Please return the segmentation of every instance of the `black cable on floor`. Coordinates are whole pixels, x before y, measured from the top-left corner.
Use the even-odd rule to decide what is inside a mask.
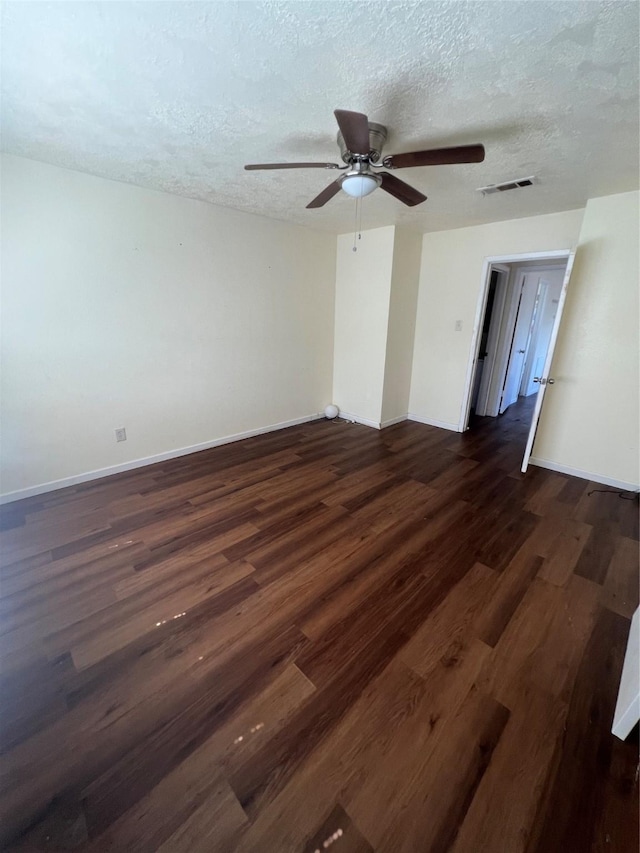
[[[630,500],[630,501],[638,499],[640,496],[640,492],[627,491],[623,490],[622,491],[618,491],[614,489],[595,489],[588,492],[586,496],[590,496],[594,493],[598,492],[603,493],[607,493],[616,494],[620,498],[624,500]]]

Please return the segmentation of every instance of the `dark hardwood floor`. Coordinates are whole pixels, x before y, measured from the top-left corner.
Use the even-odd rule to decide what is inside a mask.
[[[630,620],[638,600],[638,506],[613,494],[587,493],[598,485],[540,469],[518,473],[528,421],[526,402],[497,419],[479,419],[464,436],[408,421],[380,432],[348,423],[319,421],[6,506],[3,510],[1,612],[3,674],[0,698],[3,791],[0,806],[1,839],[13,851],[196,851],[453,853],[635,853],[638,848],[638,737],[620,743],[610,731]]]

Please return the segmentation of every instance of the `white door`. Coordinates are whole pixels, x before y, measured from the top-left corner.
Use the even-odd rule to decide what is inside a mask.
[[[515,326],[508,365],[499,410],[500,415],[510,406],[517,401],[525,363],[525,357],[530,336],[532,320],[538,294],[540,273],[522,273],[516,292],[516,297],[518,301]]]
[[[575,257],[575,252],[571,252],[568,259],[552,331],[542,373],[540,376],[534,377],[538,381],[539,388],[536,400],[530,429],[521,468],[521,472],[526,472],[531,454],[546,390],[549,385],[555,384],[554,378],[550,376],[550,372],[558,334]]]
[[[640,637],[640,608],[635,611],[632,618],[630,630],[612,728],[612,733],[617,737],[623,740],[627,738],[633,728],[640,719],[640,663],[639,659]]]
[[[535,377],[539,377],[543,374],[544,363],[559,303],[560,294],[564,277],[564,269],[559,269],[540,274],[538,296],[531,327],[531,337],[526,349],[526,358],[523,377],[519,392],[521,396],[529,396],[538,392],[538,384],[533,381]]]

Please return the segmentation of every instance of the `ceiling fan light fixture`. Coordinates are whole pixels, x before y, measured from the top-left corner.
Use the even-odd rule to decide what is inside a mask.
[[[356,175],[348,175],[342,180],[341,188],[350,196],[356,198],[361,198],[373,192],[379,186],[380,182],[378,176],[367,174],[366,175],[358,174]]]

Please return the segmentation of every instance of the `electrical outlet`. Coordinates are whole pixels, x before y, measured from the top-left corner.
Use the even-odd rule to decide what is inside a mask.
[[[462,320],[457,320],[455,323],[455,331],[462,331]]]
[[[116,441],[121,442],[126,441],[127,437],[126,434],[126,430],[123,426],[123,428],[119,428],[115,430]]]

